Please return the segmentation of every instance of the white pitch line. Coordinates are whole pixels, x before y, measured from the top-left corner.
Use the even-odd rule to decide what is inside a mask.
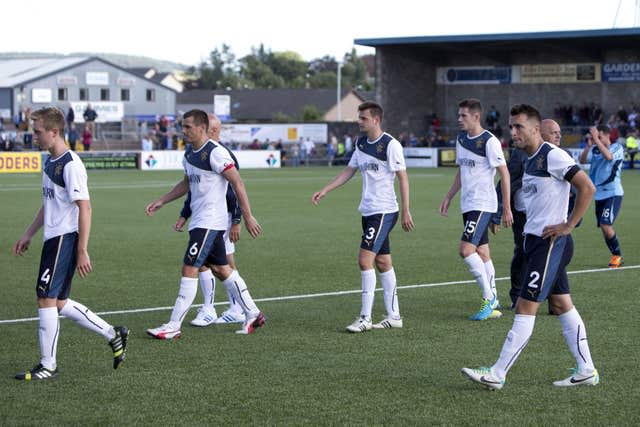
[[[277,297],[271,297],[255,299],[256,302],[266,302],[292,300],[316,298],[328,296],[335,296],[361,293],[360,289],[339,291],[309,294],[294,295]],[[96,313],[101,316],[119,314],[127,314],[159,311],[172,310],[173,306],[167,306],[163,307],[157,307],[136,309],[111,311]],[[454,281],[435,283],[397,286],[398,289],[407,289],[428,288],[461,284],[475,283],[475,280],[466,280],[462,281]],[[639,269],[640,265],[634,265],[632,266],[626,266],[614,269],[606,268],[582,270],[568,272],[569,275],[586,274],[590,273],[609,272],[632,269]],[[38,317],[27,318],[0,320],[0,324],[7,324],[29,322],[38,320]],[[497,281],[511,280],[508,276],[494,279]],[[228,305],[228,301],[222,302],[214,303],[215,306]],[[191,305],[191,308],[201,307],[201,304]],[[377,288],[375,292],[380,292],[382,288]]]

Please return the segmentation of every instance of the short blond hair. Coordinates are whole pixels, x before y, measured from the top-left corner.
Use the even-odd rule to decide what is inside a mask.
[[[31,114],[31,118],[34,122],[37,120],[41,120],[45,130],[50,130],[57,129],[61,135],[64,134],[65,122],[65,116],[63,112],[58,108],[54,107],[45,107],[36,111]]]

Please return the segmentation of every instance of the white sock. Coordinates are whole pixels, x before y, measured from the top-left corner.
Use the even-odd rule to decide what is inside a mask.
[[[514,320],[511,330],[508,333],[504,343],[498,360],[492,367],[494,373],[499,379],[504,379],[508,371],[513,365],[528,342],[532,334],[535,322],[535,316],[519,314],[516,314]]]
[[[174,305],[170,318],[170,322],[174,327],[179,329],[187,313],[197,294],[198,280],[194,278],[182,277],[181,280],[179,290],[179,294]]]
[[[399,306],[397,295],[397,287],[395,271],[392,267],[389,271],[380,274],[380,278],[383,291],[384,304],[388,317],[395,319],[400,319]]]
[[[39,324],[39,340],[41,355],[40,363],[46,368],[54,371],[56,367],[56,360],[57,344],[59,333],[59,327],[58,312],[56,307],[38,308]]]
[[[60,314],[72,320],[82,327],[99,334],[109,340],[113,339],[115,336],[115,332],[112,326],[105,321],[81,303],[70,299],[68,299],[65,305],[60,312]]]
[[[371,318],[374,299],[374,295],[376,284],[376,278],[375,269],[361,271],[362,297],[362,304],[361,311],[360,315],[365,317],[370,320]]]
[[[491,259],[488,260],[490,261],[485,262],[484,265],[486,276],[489,283],[489,286],[491,291],[493,295],[497,298],[497,292],[495,278],[495,269]]]
[[[574,306],[570,311],[558,316],[563,332],[564,337],[567,344],[576,361],[580,373],[591,373],[595,368],[591,357],[587,339],[586,329],[579,313]]]
[[[237,270],[233,270],[233,273],[223,282],[227,288],[231,290],[233,296],[242,308],[242,310],[247,317],[253,317],[259,314],[260,311],[253,300],[245,282],[239,274]]]
[[[232,291],[230,289],[225,287],[228,297],[229,305],[228,312],[236,314],[244,314],[242,308],[233,295]]]
[[[474,277],[482,292],[483,299],[492,299],[493,295],[490,288],[489,282],[488,282],[485,268],[484,263],[481,258],[476,252],[463,259],[467,265],[469,270]]]
[[[199,272],[199,281],[204,300],[203,307],[204,310],[211,312],[215,310],[214,306],[215,292],[215,278],[211,270],[207,268],[207,270]]]

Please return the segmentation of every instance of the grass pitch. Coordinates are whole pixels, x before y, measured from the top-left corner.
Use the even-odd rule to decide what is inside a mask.
[[[165,342],[147,338],[144,329],[166,322],[176,296],[187,235],[171,230],[180,209],[178,201],[165,207],[152,218],[144,216],[144,205],[170,189],[181,177],[180,172],[101,171],[88,174],[94,215],[90,249],[94,272],[85,280],[76,276],[71,296],[96,312],[128,311],[104,316],[111,324],[124,324],[132,330],[127,361],[118,371],[113,371],[110,351],[103,339],[63,319],[58,347],[59,378],[45,383],[22,383],[13,379],[14,373],[38,363],[37,321],[0,322],[0,333],[5,350],[0,361],[0,424],[9,425],[93,425],[136,424],[185,425],[388,425],[482,425],[639,425],[639,318],[635,304],[640,298],[636,269],[593,271],[606,266],[609,255],[590,209],[582,226],[574,232],[575,254],[569,270],[581,272],[570,276],[573,299],[586,324],[592,354],[602,378],[598,387],[554,388],[550,382],[565,377],[574,362],[564,342],[558,320],[541,311],[531,341],[508,376],[504,390],[489,393],[461,376],[459,369],[494,363],[514,317],[510,311],[496,321],[472,322],[466,318],[479,307],[479,292],[474,283],[408,288],[402,286],[466,281],[472,279],[456,252],[462,226],[457,200],[448,219],[438,216],[437,209],[453,178],[454,169],[410,169],[412,212],[417,230],[405,234],[398,225],[390,236],[405,328],[350,335],[343,330],[359,313],[360,302],[357,254],[361,229],[357,207],[360,196],[360,178],[331,193],[316,208],[310,204],[310,195],[340,171],[336,168],[301,168],[297,169],[242,170],[254,212],[265,232],[255,241],[244,231],[236,253],[236,262],[253,295],[269,318],[266,327],[249,336],[234,335],[235,326],[213,326],[201,329],[188,326],[196,311],[188,313],[181,340]],[[40,175],[0,175],[0,203],[4,223],[0,230],[0,274],[4,299],[0,315],[2,321],[35,317],[35,283],[41,247],[41,232],[23,258],[12,257],[10,250],[41,204]],[[625,171],[623,178],[626,195],[616,227],[628,267],[640,265],[640,248],[635,223],[640,207],[640,174]],[[498,278],[507,276],[512,248],[512,231],[503,229],[490,243]],[[380,292],[374,307],[374,320],[385,314]],[[497,283],[503,301],[507,302],[508,280]],[[227,300],[221,285],[217,288],[218,302]]]

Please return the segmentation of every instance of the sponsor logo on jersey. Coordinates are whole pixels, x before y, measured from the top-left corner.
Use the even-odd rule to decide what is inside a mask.
[[[475,160],[471,159],[463,158],[461,158],[459,162],[461,166],[474,167],[475,167]]]
[[[534,184],[530,184],[522,187],[522,191],[523,193],[527,193],[536,194],[537,192],[537,186]]]
[[[200,183],[201,180],[200,175],[196,174],[191,174],[187,176],[189,177],[188,178],[190,183]]]
[[[373,171],[378,172],[379,170],[379,164],[375,163],[366,163],[361,166],[361,170],[362,172],[367,171]]]
[[[43,197],[46,199],[50,199],[50,200],[54,199],[54,189],[52,188],[47,187],[43,187]]]

